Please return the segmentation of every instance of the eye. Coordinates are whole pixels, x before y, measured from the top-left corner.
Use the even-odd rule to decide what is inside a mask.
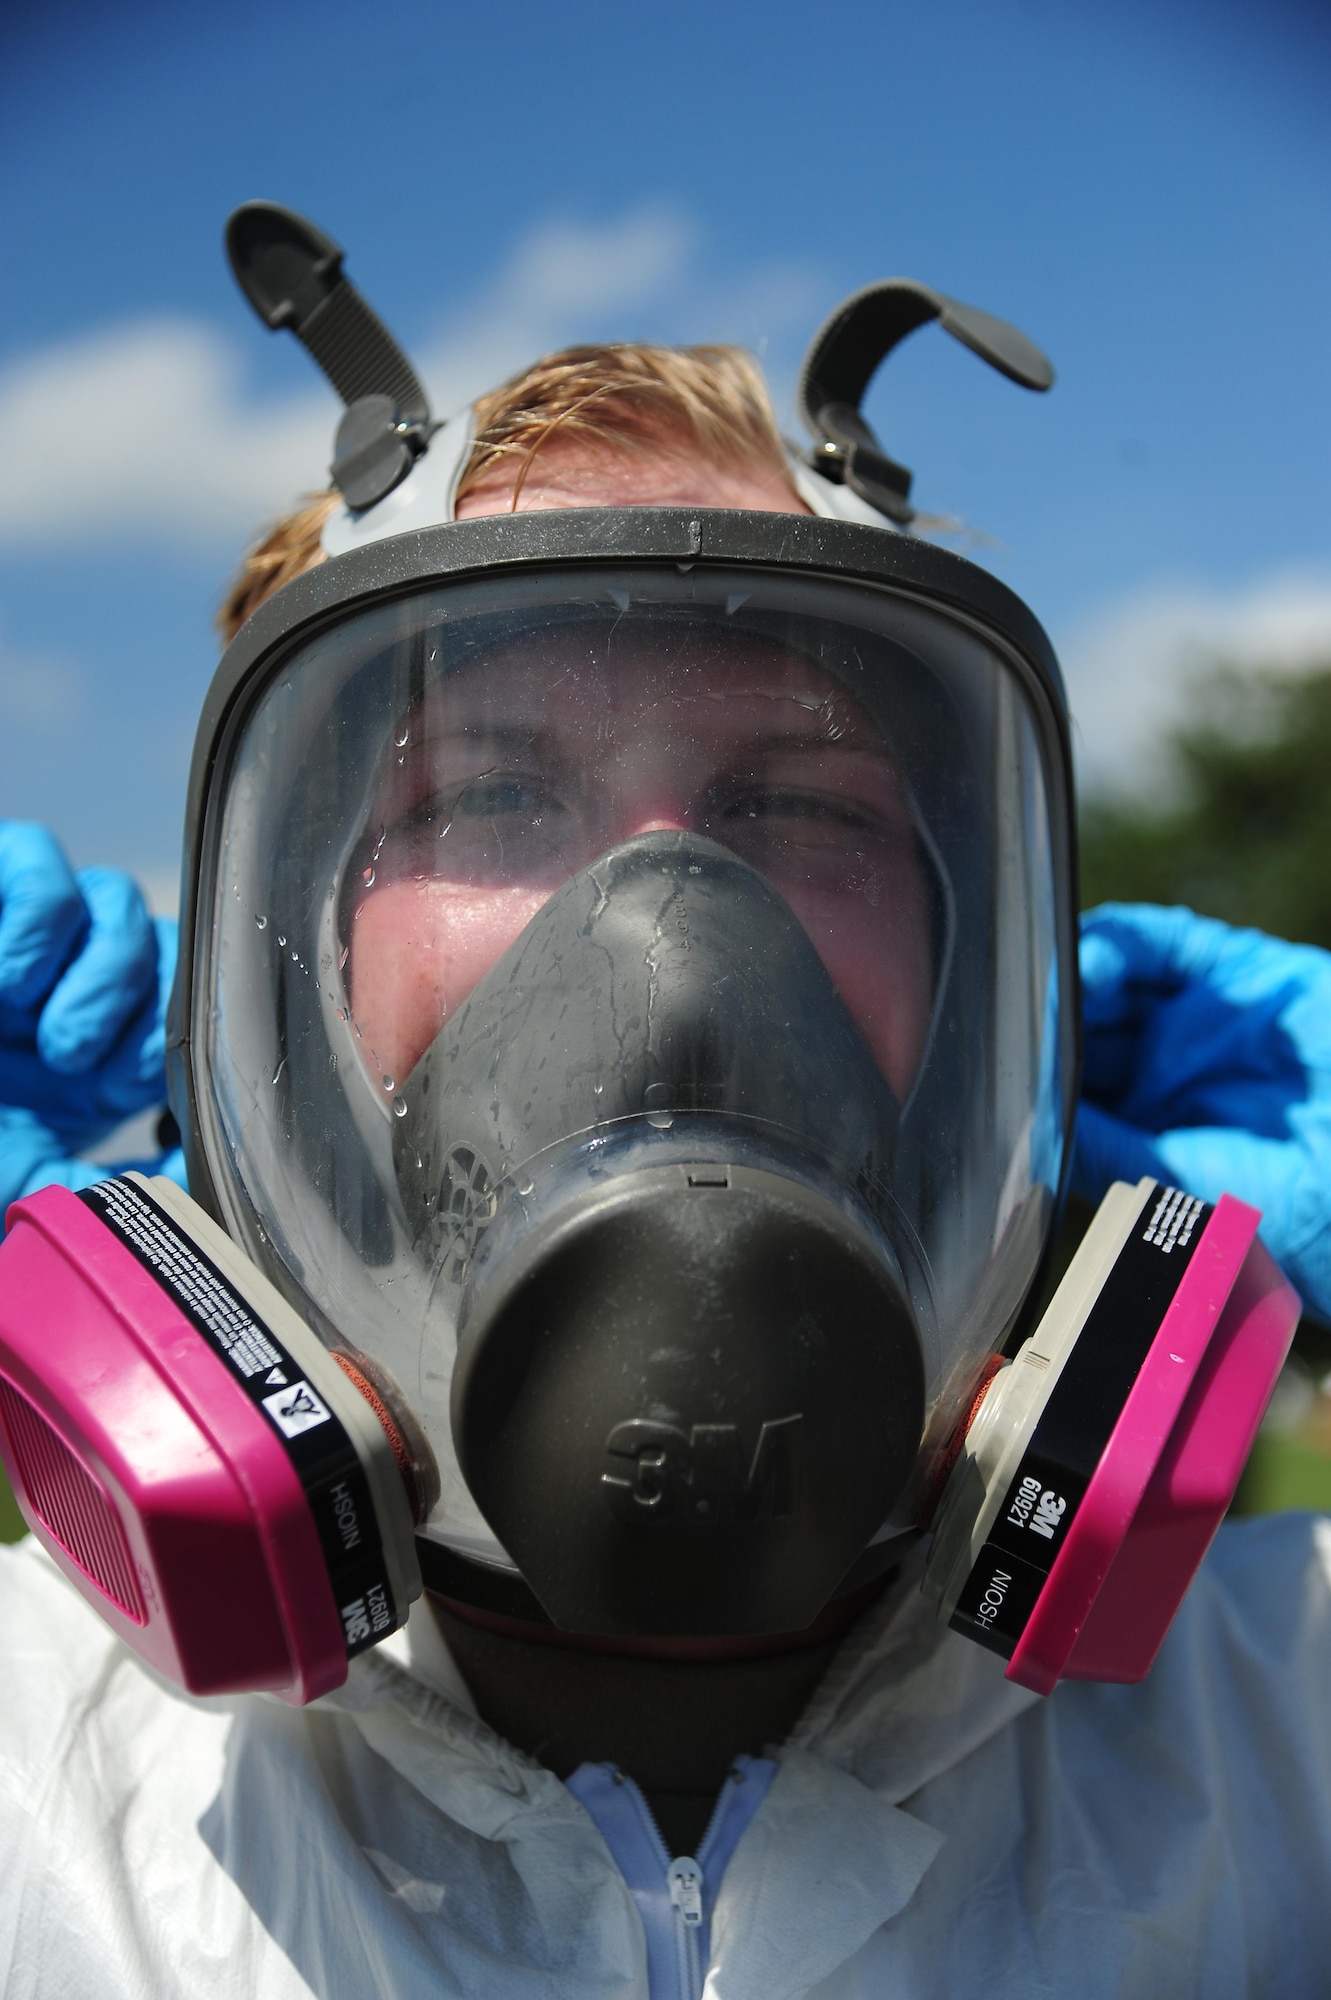
[[[493,822],[540,824],[563,809],[548,783],[540,776],[515,773],[494,773],[446,790],[432,790],[402,813],[392,827],[393,838],[403,839],[428,833],[440,837],[446,832],[471,830]]]
[[[875,829],[875,819],[852,800],[835,794],[787,787],[754,789],[739,794],[726,805],[717,817],[727,829],[743,829],[746,822],[772,836],[804,840],[829,840],[852,834],[862,835]]]
[[[549,786],[543,779],[515,774],[504,774],[483,778],[466,787],[457,797],[452,810],[452,817],[497,818],[519,816],[534,818],[543,811],[558,808]]]

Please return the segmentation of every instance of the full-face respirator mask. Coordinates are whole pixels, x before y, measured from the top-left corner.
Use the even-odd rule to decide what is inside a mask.
[[[128,1644],[196,1693],[267,1687],[304,1701],[340,1683],[350,1657],[399,1626],[421,1585],[494,1613],[603,1637],[665,1638],[795,1633],[930,1532],[926,1588],[951,1624],[1007,1657],[1011,1677],[1047,1692],[1061,1675],[1140,1678],[1229,1499],[1294,1326],[1298,1304],[1255,1237],[1257,1214],[1227,1196],[1215,1209],[1153,1184],[1113,1189],[1038,1327],[1026,1323],[1065,1181],[1078,1078],[1076,937],[1066,701],[1049,643],[1023,605],[986,573],[904,534],[910,482],[858,415],[866,384],[894,341],[931,318],[1026,387],[1048,387],[1049,365],[1014,329],[918,286],[891,282],[850,299],[814,341],[800,389],[816,448],[791,469],[813,516],[647,507],[452,518],[469,421],[437,427],[409,365],[342,275],[337,247],[285,210],[250,204],[228,232],[239,280],[268,323],[293,327],[345,397],[326,562],[264,604],[228,648],[207,701],[193,764],[169,1086],[187,1141],[191,1194],[131,1174],[76,1195],[53,1187],[14,1205],[0,1259],[0,1445],[29,1525]]]

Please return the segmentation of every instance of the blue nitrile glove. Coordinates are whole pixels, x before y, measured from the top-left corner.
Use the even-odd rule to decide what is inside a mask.
[[[1331,953],[1197,916],[1186,908],[1107,904],[1083,917],[1080,956],[1084,992],[1085,1066],[1073,1169],[1073,1192],[1096,1203],[1114,1178],[1133,1182],[1148,1173],[1214,1202],[1226,1190],[1263,1211],[1262,1238],[1314,1313],[1331,1320]]]
[[[41,826],[0,820],[0,1226],[7,1202],[50,1182],[83,1187],[115,1170],[75,1157],[135,1113],[166,1101],[163,1068],[165,1006],[174,972],[176,927],[170,919],[152,919],[134,882],[118,871],[93,867],[74,875],[54,838]],[[179,1151],[150,1160],[123,1163],[184,1178]]]

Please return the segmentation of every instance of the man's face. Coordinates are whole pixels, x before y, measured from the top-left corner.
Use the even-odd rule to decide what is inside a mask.
[[[922,1053],[932,998],[931,903],[915,820],[893,751],[873,722],[831,677],[773,640],[693,625],[626,621],[618,625],[558,626],[487,654],[442,681],[411,712],[381,779],[350,912],[348,979],[356,1027],[385,1090],[403,1082],[454,1011],[560,885],[610,847],[641,833],[677,827],[715,838],[762,874],[797,914],[898,1096],[907,1095]],[[536,505],[640,504],[749,505],[775,511],[775,488],[694,467],[693,476],[631,464],[592,484],[587,468],[555,469],[533,495]]]

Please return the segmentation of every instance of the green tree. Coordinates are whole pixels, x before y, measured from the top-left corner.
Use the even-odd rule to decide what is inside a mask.
[[[1109,899],[1186,904],[1199,912],[1331,949],[1331,666],[1298,677],[1218,668],[1195,685],[1194,721],[1180,730],[1168,748],[1168,803],[1155,807],[1120,796],[1091,797],[1082,810],[1082,901],[1085,908]]]

